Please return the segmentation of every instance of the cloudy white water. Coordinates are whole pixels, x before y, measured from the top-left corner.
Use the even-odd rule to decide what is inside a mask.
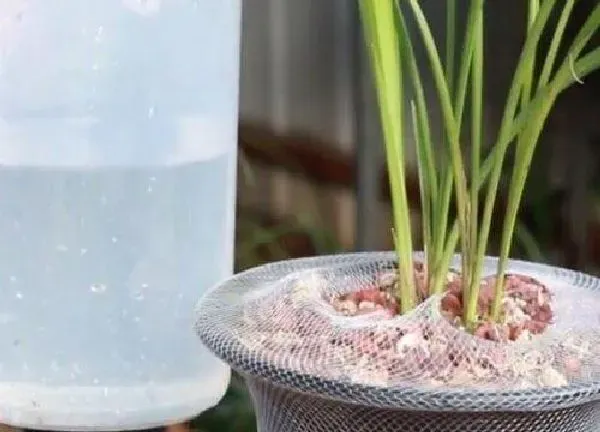
[[[0,418],[25,425],[40,421],[47,425],[123,425],[123,415],[136,424],[192,415],[216,402],[226,387],[230,371],[203,348],[193,332],[193,307],[204,290],[231,273],[236,152],[239,0],[58,0],[0,0],[0,300]]]

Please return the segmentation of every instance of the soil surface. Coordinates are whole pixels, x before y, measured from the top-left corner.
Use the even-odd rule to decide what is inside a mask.
[[[504,283],[505,287],[502,314],[504,319],[501,324],[495,323],[488,319],[493,299],[496,280],[495,276],[486,277],[481,281],[478,305],[478,314],[481,321],[474,331],[474,335],[492,341],[516,341],[525,334],[537,335],[543,333],[552,321],[553,315],[551,307],[552,297],[548,287],[530,276],[515,274],[506,274]],[[349,316],[369,314],[379,310],[385,311],[390,318],[400,314],[400,301],[393,294],[396,290],[398,279],[395,272],[388,272],[381,275],[375,284],[353,292],[332,298],[330,302],[337,312]],[[455,272],[450,272],[441,303],[441,313],[453,324],[460,327],[462,323],[461,319],[464,309],[461,276]],[[429,294],[422,262],[414,265],[415,281],[420,298],[426,298]]]
[[[551,326],[557,305],[550,289],[535,278],[519,274],[506,274],[501,325],[488,320],[496,278],[487,276],[481,282],[478,309],[480,320],[472,334],[464,328],[461,317],[463,312],[462,281],[459,273],[449,271],[443,297],[430,297],[422,264],[417,263],[413,269],[419,296],[424,302],[408,314],[400,316],[401,305],[396,297],[398,278],[396,269],[379,270],[371,269],[348,276],[318,271],[307,273],[293,283],[280,287],[277,294],[258,298],[244,307],[244,323],[239,332],[248,348],[278,365],[304,375],[313,375],[341,382],[353,382],[386,387],[408,385],[442,388],[530,389],[565,386],[570,383],[588,379],[599,369],[600,348],[594,348],[595,334],[593,329],[555,331],[556,326]],[[556,297],[561,293],[564,288],[556,286]]]

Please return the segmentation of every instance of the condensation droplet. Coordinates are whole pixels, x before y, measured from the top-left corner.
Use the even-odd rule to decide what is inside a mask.
[[[17,299],[21,300],[21,298],[22,300],[24,296],[23,296],[22,292],[18,291],[15,295]]]
[[[155,112],[155,108],[156,107],[152,106],[148,109],[148,118],[150,119],[154,117]]]
[[[87,249],[85,248],[81,248],[80,251],[80,255],[82,256],[86,254],[87,253]]]
[[[60,244],[56,246],[56,250],[59,252],[66,252],[68,251],[68,247],[67,246],[63,244]]]
[[[90,291],[94,292],[95,293],[101,293],[105,292],[107,288],[106,285],[98,283],[96,284],[92,284],[90,287]]]
[[[118,239],[118,238],[113,236],[111,239],[112,243],[117,243]]]
[[[98,378],[93,378],[93,384],[97,385],[100,382]]]
[[[11,275],[9,279],[11,283],[15,283],[17,280],[16,276],[13,275],[12,277]]]
[[[141,320],[139,316],[137,316],[133,318],[133,321],[137,323],[139,323]]]

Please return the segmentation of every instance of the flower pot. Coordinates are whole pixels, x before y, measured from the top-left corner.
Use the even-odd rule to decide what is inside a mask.
[[[440,313],[441,299],[434,296],[404,316],[390,317],[382,310],[350,317],[338,314],[327,299],[372,285],[393,260],[393,253],[362,253],[291,260],[267,265],[239,274],[210,291],[198,304],[196,328],[203,344],[247,378],[261,431],[403,431],[529,431],[597,431],[600,421],[600,350],[596,348],[600,335],[600,280],[568,270],[519,261],[509,262],[509,272],[534,278],[551,289],[555,320],[544,333],[526,340],[503,342],[485,340],[457,328]],[[486,258],[485,274],[494,274],[496,259]]]

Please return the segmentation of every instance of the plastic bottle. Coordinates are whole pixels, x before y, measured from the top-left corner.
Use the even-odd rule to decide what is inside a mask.
[[[241,0],[13,0],[0,2],[0,421],[17,426],[50,429],[130,429],[145,428],[187,419],[219,402],[229,382],[229,369],[204,349],[193,332],[193,307],[204,290],[232,273],[238,100],[239,48]]]

